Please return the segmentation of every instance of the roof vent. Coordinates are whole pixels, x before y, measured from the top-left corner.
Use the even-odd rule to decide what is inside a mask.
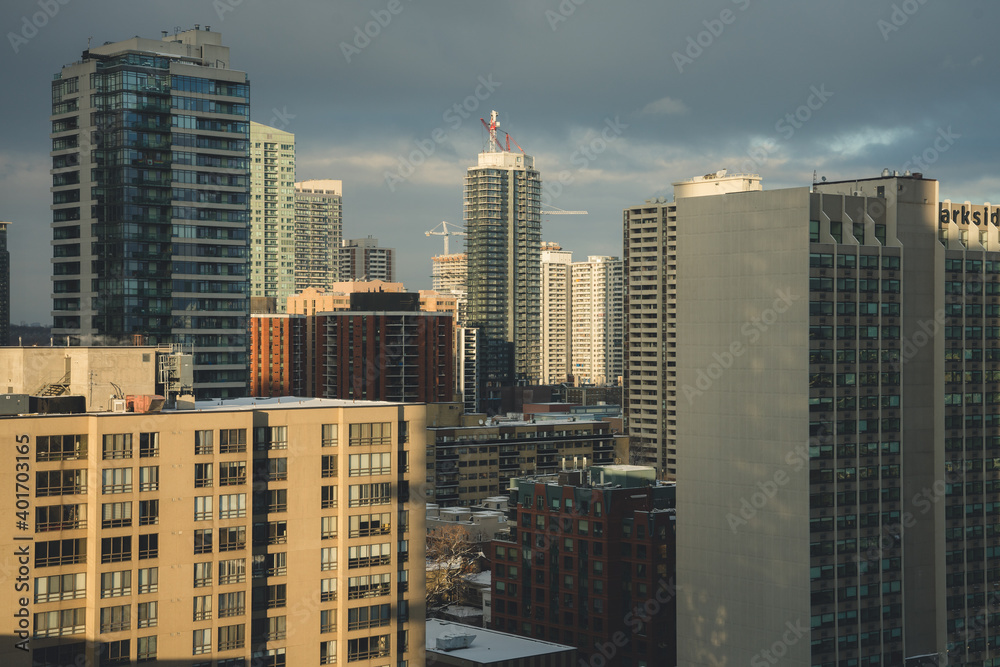
[[[447,633],[436,638],[436,649],[450,652],[454,650],[470,647],[476,635],[472,634],[458,633]]]

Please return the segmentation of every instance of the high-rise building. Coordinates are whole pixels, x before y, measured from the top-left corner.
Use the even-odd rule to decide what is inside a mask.
[[[364,239],[356,239],[344,240],[340,252],[340,281],[367,281],[382,280],[388,282],[393,282],[395,273],[395,248],[379,247],[377,238],[370,236]]]
[[[510,481],[510,536],[492,541],[491,628],[530,637],[567,643],[578,647],[581,665],[677,665],[677,583],[674,579],[676,533],[675,484],[656,481],[654,468],[628,465],[593,466],[581,471],[567,461],[556,474],[516,478]]]
[[[570,307],[571,301],[571,284],[570,279],[572,259],[572,251],[563,251],[558,244],[543,242],[540,258],[541,266],[541,384],[559,384],[567,381],[569,371],[572,318]]]
[[[571,356],[570,371],[576,384],[610,385],[617,384],[623,373],[623,305],[624,295],[623,262],[619,258],[604,256],[589,256],[586,262],[573,262],[571,268]]]
[[[193,409],[154,413],[34,415],[0,419],[7,443],[4,464],[11,494],[18,476],[23,502],[0,503],[0,517],[16,530],[2,531],[0,565],[9,578],[10,594],[0,597],[0,613],[13,621],[0,651],[5,666],[160,663],[168,664],[281,665],[366,664],[424,664],[424,500],[409,492],[424,480],[427,406],[309,399],[238,399],[193,403]]]
[[[623,401],[633,461],[655,466],[664,475],[671,478],[677,475],[676,387],[672,377],[676,362],[676,336],[677,204],[657,198],[624,210],[623,242],[625,283],[623,373],[624,390]],[[728,176],[722,171],[675,185],[675,200],[692,193],[707,194],[760,190],[760,176]]]
[[[675,189],[676,257],[676,355],[663,375],[676,386],[678,506],[679,664],[769,663],[780,654],[782,663],[818,665],[986,665],[999,659],[1000,632],[994,622],[1000,573],[994,560],[1000,547],[1000,518],[994,506],[1000,483],[1000,390],[1000,309],[993,302],[1000,293],[1000,208],[939,201],[938,183],[919,174],[898,176],[885,171],[883,176],[773,191],[746,191],[715,195],[716,184],[704,181]]]
[[[340,251],[342,243],[342,180],[307,180],[295,184],[295,289],[297,293],[309,288],[327,289],[340,280]]]
[[[222,45],[221,35],[206,28],[166,35],[160,40],[136,38],[89,48],[76,63],[65,66],[52,82],[53,336],[86,345],[131,341],[138,335],[151,344],[175,344],[194,351],[194,386],[199,397],[244,395],[247,388],[247,348],[249,221],[249,85],[246,73],[230,69],[229,48]]]
[[[295,152],[295,135],[289,132],[257,123],[250,122],[251,184],[251,264],[250,279],[253,302],[252,312],[284,312],[286,298],[296,291],[295,259],[296,253]],[[269,301],[274,307],[261,307],[259,299]]]
[[[468,261],[468,325],[479,328],[480,411],[495,413],[500,409],[500,387],[537,383],[541,376],[540,254],[541,244],[541,180],[532,156],[501,150],[497,135],[497,113],[492,111],[490,126],[490,139],[485,152],[479,153],[477,166],[468,168],[464,188],[464,215]]]
[[[468,266],[466,253],[451,253],[432,257],[432,288],[441,293],[450,294],[456,298],[458,310],[457,319],[457,324],[463,327],[467,320],[467,282]]]
[[[0,346],[7,345],[9,338],[10,316],[10,268],[9,253],[7,243],[7,228],[10,223],[6,222],[0,222]]]

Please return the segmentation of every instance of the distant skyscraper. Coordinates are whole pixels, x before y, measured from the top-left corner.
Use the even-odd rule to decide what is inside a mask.
[[[395,248],[378,247],[378,238],[370,236],[364,239],[357,239],[345,240],[340,250],[340,267],[341,281],[366,281],[381,280],[392,283],[395,273]]]
[[[623,263],[619,258],[603,256],[589,256],[586,262],[576,262],[572,263],[571,296],[571,309],[572,331],[570,344],[571,354],[570,370],[576,383],[600,385],[616,384],[622,373],[623,319],[623,300],[624,296]]]
[[[155,39],[136,38],[89,48],[78,62],[65,66],[52,83],[53,336],[79,344],[126,341],[142,336],[149,344],[179,344],[194,350],[194,383],[198,398],[244,395],[247,390],[249,209],[249,86],[246,73],[229,69],[229,48],[222,45],[220,33],[197,29]]]
[[[295,292],[296,217],[295,188],[295,136],[291,133],[251,121],[250,126],[251,156],[251,295],[254,299],[266,299],[275,303],[277,312],[284,312],[285,299]],[[253,312],[264,309],[254,305]]]
[[[491,112],[490,141],[485,152],[479,154],[477,167],[469,167],[464,186],[464,217],[467,234],[468,272],[468,324],[479,328],[480,410],[493,413],[500,409],[500,387],[539,382],[541,376],[540,257],[541,235],[541,179],[534,167],[534,157],[502,150],[496,134],[497,114]]]
[[[7,345],[9,340],[10,312],[10,274],[9,253],[7,245],[7,227],[10,223],[0,221],[0,345]]]
[[[340,280],[340,251],[342,243],[342,180],[309,180],[295,184],[295,290],[297,294],[306,288],[327,289]]]
[[[569,371],[571,318],[570,271],[572,260],[572,252],[562,250],[557,243],[542,243],[541,258],[541,382],[545,384],[558,384],[566,382]]]
[[[451,253],[432,257],[432,288],[439,292],[449,294],[455,297],[458,303],[458,313],[457,324],[461,326],[465,324],[467,317],[467,282],[468,266],[466,253]]]

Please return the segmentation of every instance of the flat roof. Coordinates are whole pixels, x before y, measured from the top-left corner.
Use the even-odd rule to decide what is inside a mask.
[[[195,401],[193,410],[163,410],[167,412],[222,411],[285,408],[289,409],[298,408],[368,407],[379,407],[401,404],[382,401],[358,401],[342,399],[284,396],[286,397],[262,398],[249,397],[200,401]],[[419,405],[415,403],[407,405]]]
[[[576,647],[523,637],[478,627],[430,618],[426,623],[426,651],[435,653],[453,655],[465,660],[486,663],[530,657],[576,650]],[[455,634],[471,634],[475,636],[471,646],[450,651],[436,648],[436,638]]]

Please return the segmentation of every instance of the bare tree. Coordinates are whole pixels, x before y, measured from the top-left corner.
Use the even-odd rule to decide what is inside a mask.
[[[426,586],[426,605],[428,617],[432,617],[440,610],[458,600],[460,584],[464,575],[478,572],[478,558],[481,551],[481,545],[471,540],[468,532],[461,525],[447,525],[428,532],[426,550],[427,567]]]

